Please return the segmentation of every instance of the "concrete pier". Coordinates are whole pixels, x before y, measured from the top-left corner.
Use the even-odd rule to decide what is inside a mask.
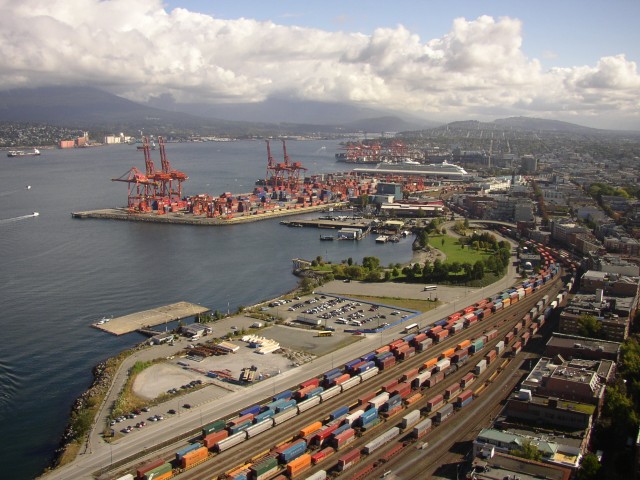
[[[196,315],[202,313],[210,311],[207,307],[183,301],[176,303],[147,310],[119,317],[102,324],[92,324],[93,327],[114,335],[121,335],[133,332],[141,328],[150,327]]]

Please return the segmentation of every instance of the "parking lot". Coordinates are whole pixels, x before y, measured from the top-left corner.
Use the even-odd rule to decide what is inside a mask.
[[[374,329],[394,323],[403,318],[408,318],[418,313],[411,310],[406,310],[395,307],[355,300],[333,295],[319,293],[293,299],[285,299],[271,302],[267,308],[274,315],[294,324],[304,325],[338,332],[342,332],[346,330],[351,332],[360,329]]]

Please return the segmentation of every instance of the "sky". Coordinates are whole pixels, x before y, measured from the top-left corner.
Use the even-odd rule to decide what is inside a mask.
[[[518,115],[561,120],[597,127],[640,130],[640,31],[637,27],[640,5],[638,0],[524,0],[397,0],[393,2],[374,0],[249,0],[245,1],[185,0],[0,0],[0,90],[56,85],[96,87],[138,102],[163,99],[168,102],[208,104],[258,102],[271,98],[343,103],[403,113],[435,121],[475,119],[485,121]]]

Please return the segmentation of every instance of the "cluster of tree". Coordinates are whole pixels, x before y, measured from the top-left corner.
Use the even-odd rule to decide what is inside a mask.
[[[225,318],[224,314],[217,310],[212,313],[208,312],[198,314],[195,318],[197,323],[209,323]]]
[[[339,278],[370,281],[380,281],[383,276],[383,270],[380,264],[380,260],[376,257],[373,256],[363,257],[362,266],[355,263],[351,257],[339,264],[330,265],[334,278]]]

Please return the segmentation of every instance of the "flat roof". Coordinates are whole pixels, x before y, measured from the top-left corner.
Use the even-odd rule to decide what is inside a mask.
[[[602,351],[607,353],[616,354],[620,348],[620,343],[577,336],[573,336],[562,334],[554,333],[547,343],[547,347],[550,346],[561,348],[575,348],[587,350]]]
[[[111,334],[116,335],[121,335],[133,332],[139,329],[156,326],[165,323],[190,317],[202,313],[210,311],[210,309],[206,307],[188,302],[182,301],[173,304],[162,306],[112,319],[110,321],[100,325],[94,323],[92,326]]]

